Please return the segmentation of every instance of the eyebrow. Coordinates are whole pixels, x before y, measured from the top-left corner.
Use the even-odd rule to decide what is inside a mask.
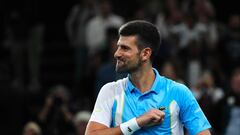
[[[124,44],[117,44],[118,47],[122,47],[130,49],[130,47]]]

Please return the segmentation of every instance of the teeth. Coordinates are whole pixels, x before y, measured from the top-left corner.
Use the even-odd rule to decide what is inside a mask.
[[[118,65],[124,63],[122,61],[118,61],[117,63]]]

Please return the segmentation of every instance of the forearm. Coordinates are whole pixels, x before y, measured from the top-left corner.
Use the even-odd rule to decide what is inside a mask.
[[[41,121],[45,121],[47,116],[50,109],[49,107],[45,106],[44,107],[41,111],[38,116]]]
[[[91,134],[96,135],[107,135],[105,134],[111,135],[115,135],[132,134],[136,131],[140,129],[140,127],[138,125],[136,118],[133,118],[129,120],[130,121],[125,122],[114,128],[110,128],[104,125],[97,122],[90,122],[87,127],[86,134],[87,135],[93,135]]]
[[[211,135],[210,131],[208,130],[209,129],[205,130],[197,134],[198,135]]]
[[[86,131],[85,135],[123,135],[119,126],[118,126],[114,128],[110,128],[98,129],[93,130],[89,131],[91,130],[86,130]]]

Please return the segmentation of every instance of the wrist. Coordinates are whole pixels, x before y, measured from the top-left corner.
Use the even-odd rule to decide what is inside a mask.
[[[136,118],[133,118],[128,121],[124,123],[120,124],[120,128],[123,134],[126,135],[130,135],[134,133],[136,131],[140,129],[140,128],[137,122]]]
[[[136,118],[137,124],[138,122],[139,127],[141,127],[141,128],[146,126],[149,122],[150,118],[148,118],[144,115],[141,116]]]

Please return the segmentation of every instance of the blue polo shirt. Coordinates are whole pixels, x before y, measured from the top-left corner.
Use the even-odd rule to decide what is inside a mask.
[[[115,99],[113,104],[112,111],[112,118],[111,127],[114,127],[120,124],[129,120],[134,117],[138,117],[153,108],[157,108],[164,107],[165,117],[163,123],[150,127],[144,127],[134,133],[134,134],[139,135],[173,135],[183,135],[183,127],[186,127],[190,135],[194,135],[204,130],[211,128],[211,126],[190,90],[184,85],[171,80],[159,75],[158,71],[155,69],[153,69],[155,73],[155,79],[151,89],[144,93],[141,93],[132,83],[128,77],[126,80],[126,86],[121,98]]]

